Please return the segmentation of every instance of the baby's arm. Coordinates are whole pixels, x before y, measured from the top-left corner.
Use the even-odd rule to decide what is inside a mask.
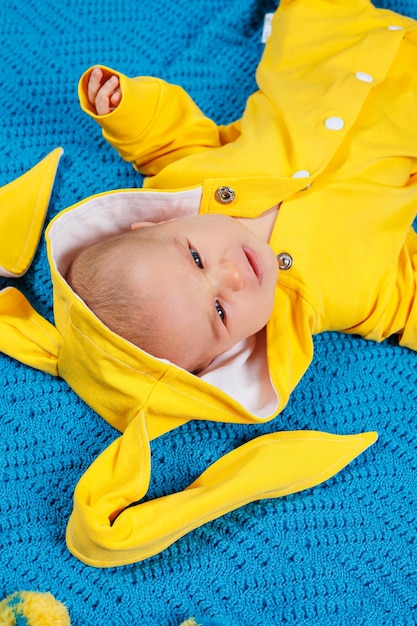
[[[113,111],[119,104],[122,96],[118,77],[104,72],[101,68],[97,66],[92,71],[88,82],[87,91],[88,100],[95,109],[97,115],[104,115]]]
[[[89,70],[81,77],[79,85],[79,95],[82,108],[88,114],[102,127],[104,136],[126,162],[132,162],[135,168],[146,176],[154,176],[168,165],[190,155],[210,149],[220,147],[224,141],[221,130],[214,121],[205,116],[187,93],[180,87],[157,78],[144,76],[129,78],[121,73],[106,67],[95,67]],[[226,142],[234,138],[227,137]]]

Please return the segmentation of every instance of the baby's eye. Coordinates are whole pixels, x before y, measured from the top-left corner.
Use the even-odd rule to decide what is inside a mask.
[[[220,318],[223,323],[224,323],[225,319],[225,314],[224,310],[221,306],[217,300],[215,302],[215,307]]]
[[[199,254],[195,249],[191,248],[189,248],[190,253],[198,268],[203,269],[204,267],[201,258]]]

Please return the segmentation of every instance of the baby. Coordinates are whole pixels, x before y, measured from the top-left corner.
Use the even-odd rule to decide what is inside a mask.
[[[386,272],[395,272],[388,249],[373,236],[383,228],[391,242],[395,232],[380,210],[372,218],[365,192],[356,189],[357,182],[371,181],[376,205],[380,188],[373,162],[384,163],[385,157],[366,156],[358,139],[358,157],[352,148],[346,165],[339,164],[340,180],[357,158],[361,161],[363,181],[354,176],[346,193],[329,168],[329,183],[324,189],[337,208],[337,213],[320,199],[322,180],[304,199],[318,205],[297,223],[297,209],[288,210],[280,230],[276,225],[282,195],[290,191],[296,201],[308,208],[301,194],[311,187],[309,170],[297,170],[291,178],[279,179],[244,176],[235,179],[242,188],[241,198],[247,203],[258,188],[262,187],[262,205],[248,210],[246,205],[233,209],[233,189],[220,187],[215,194],[219,209],[223,206],[225,214],[205,209],[193,219],[179,219],[161,223],[143,222],[133,224],[131,233],[94,244],[73,262],[67,278],[73,289],[109,328],[153,356],[165,359],[193,373],[201,372],[218,356],[243,339],[258,333],[270,319],[274,308],[279,309],[276,290],[278,267],[276,257],[282,261],[285,272],[292,267],[293,257],[277,247],[282,236],[289,237],[287,245],[298,246],[297,259],[299,274],[304,284],[310,274],[306,301],[315,300],[314,314],[302,310],[306,300],[300,298],[299,313],[290,321],[305,356],[311,354],[304,344],[310,334],[323,330],[346,330],[377,340],[403,330],[414,301],[414,281],[404,283],[401,269],[396,278],[385,278]],[[103,126],[105,136],[127,160],[133,160],[136,167],[156,180],[167,171],[171,179],[189,172],[190,180],[205,176],[199,171],[207,160],[207,171],[220,169],[222,164],[233,172],[251,145],[236,133],[245,131],[254,145],[274,140],[274,127],[283,130],[265,102],[262,123],[258,120],[255,134],[251,133],[249,123],[218,128],[203,115],[179,87],[167,85],[157,79],[138,78],[130,81],[106,68],[96,67],[82,78],[81,89],[82,107]],[[162,112],[146,121],[138,115],[141,97],[149,99]],[[282,145],[277,140],[262,157],[266,171],[275,169],[264,158],[275,159]],[[146,128],[149,149],[140,155],[142,126]],[[410,227],[414,211],[404,211],[403,233]],[[356,199],[356,212],[342,208],[349,195]],[[335,232],[344,236],[346,246],[336,247]],[[283,284],[293,292],[292,270]],[[172,108],[172,127],[166,127],[168,105]],[[245,115],[257,118],[256,108],[248,106]],[[390,295],[393,280],[400,280],[398,291]],[[274,193],[275,185],[277,205],[265,204]],[[158,133],[160,157],[156,151],[153,132]],[[259,158],[250,163],[255,173],[261,162]],[[376,301],[386,309],[382,317],[376,308]],[[373,133],[370,124],[357,135]],[[365,267],[359,260],[365,252],[369,258]],[[181,115],[181,131],[175,113],[177,105]],[[270,136],[263,138],[262,130],[270,125]],[[410,252],[414,247],[414,233],[410,230]],[[381,180],[393,171],[384,167]],[[329,123],[323,130],[328,133],[335,132]],[[414,330],[410,344],[408,340],[404,344],[414,348]],[[164,132],[173,136],[164,143]],[[377,291],[389,287],[383,297]],[[399,294],[405,285],[408,295]],[[364,210],[369,224],[363,221]]]
[[[156,224],[146,222],[132,224],[132,232],[98,242],[85,249],[73,262],[67,275],[67,281],[103,323],[119,335],[156,357],[164,358],[189,371],[196,373],[206,368],[214,358],[241,340],[254,334],[264,327],[271,314],[278,268],[275,256],[267,241],[254,232],[263,220],[253,220],[253,229],[236,219],[221,215],[203,215],[192,218],[172,220]]]
[[[35,337],[31,350],[49,369],[55,357],[55,370],[90,406],[123,433],[99,457],[81,479],[74,496],[74,510],[67,529],[67,544],[74,555],[95,567],[130,563],[157,553],[191,529],[251,501],[298,492],[333,475],[375,440],[375,434],[339,437],[311,431],[273,432],[257,437],[220,458],[183,491],[140,503],[148,488],[151,471],[149,440],[195,419],[244,424],[262,424],[282,412],[314,357],[314,335],[328,331],[356,334],[377,342],[395,334],[401,345],[417,351],[417,234],[412,227],[417,207],[417,73],[417,22],[376,8],[366,0],[282,1],[274,16],[272,30],[257,70],[258,90],[249,96],[243,116],[225,127],[208,118],[182,88],[150,76],[131,78],[105,67],[87,70],[79,82],[81,108],[101,126],[105,139],[144,176],[143,189],[107,192],[81,202],[53,220],[46,234],[53,285],[56,328],[39,333],[38,319],[29,316]],[[17,324],[19,342],[29,332]],[[313,422],[321,406],[312,406]]]
[[[279,208],[275,207],[253,219],[235,219],[221,214],[201,215],[188,219],[176,219],[161,223],[143,222],[133,223],[131,232],[95,243],[86,249],[74,260],[66,277],[69,284],[103,323],[122,337],[154,356],[167,359],[186,370],[197,373],[206,368],[215,357],[226,351],[241,340],[255,334],[265,326],[272,312],[278,268],[276,257],[268,243]],[[92,71],[88,86],[88,97],[98,114],[105,115],[115,109],[122,99],[117,77],[105,78],[103,71],[97,67]]]

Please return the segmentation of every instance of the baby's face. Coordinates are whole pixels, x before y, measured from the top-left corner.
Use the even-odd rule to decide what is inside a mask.
[[[215,357],[224,352],[241,340],[254,334],[264,327],[272,312],[278,270],[275,256],[270,246],[237,220],[223,215],[202,215],[194,218],[173,220],[152,226],[144,226],[151,229],[152,246],[138,244],[134,258],[133,273],[139,289],[146,294],[153,307],[152,311],[158,326],[159,341],[152,353],[158,357],[167,359],[189,371],[199,371],[208,365]]]

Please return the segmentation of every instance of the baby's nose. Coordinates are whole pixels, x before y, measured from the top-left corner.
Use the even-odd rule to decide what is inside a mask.
[[[228,289],[232,291],[238,291],[242,289],[245,285],[245,283],[241,272],[236,264],[230,259],[223,259],[219,267],[219,281],[222,287]]]

